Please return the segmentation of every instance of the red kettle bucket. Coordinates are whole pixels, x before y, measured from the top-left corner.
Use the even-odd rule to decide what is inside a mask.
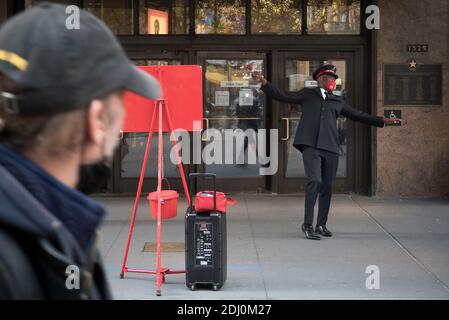
[[[176,190],[161,190],[161,219],[168,219],[173,218],[177,216],[177,206],[178,202],[179,194]],[[150,209],[151,215],[153,219],[157,220],[158,204],[158,192],[154,191],[149,194],[147,198],[150,204]],[[165,177],[163,180],[167,181],[168,186],[170,187],[168,180]]]

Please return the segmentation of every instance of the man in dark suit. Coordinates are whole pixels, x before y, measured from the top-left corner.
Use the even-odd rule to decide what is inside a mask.
[[[323,65],[313,73],[313,79],[318,82],[318,88],[305,88],[299,91],[286,93],[281,91],[270,83],[260,73],[254,73],[252,77],[262,83],[261,90],[269,96],[278,101],[290,104],[300,104],[302,108],[302,116],[298,126],[293,145],[303,154],[305,172],[308,179],[305,196],[305,214],[304,223],[301,228],[308,239],[321,240],[320,236],[331,237],[332,233],[326,228],[332,193],[332,185],[337,173],[339,154],[339,140],[336,120],[339,115],[377,127],[383,127],[385,123],[397,121],[401,119],[392,119],[373,116],[353,108],[340,98],[332,93],[335,89],[338,76],[334,65]],[[313,229],[314,207],[319,194],[318,218],[315,230]]]

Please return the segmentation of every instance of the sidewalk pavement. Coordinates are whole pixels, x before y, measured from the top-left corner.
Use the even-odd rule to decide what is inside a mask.
[[[304,197],[299,195],[240,194],[235,196],[238,204],[229,208],[227,219],[228,235],[228,278],[223,288],[217,291],[199,289],[193,292],[185,287],[185,275],[167,275],[167,281],[162,287],[162,297],[155,296],[156,280],[154,275],[127,273],[124,280],[119,278],[120,270],[134,199],[117,197],[111,198],[97,197],[109,209],[109,215],[103,225],[101,250],[115,299],[445,299],[449,299],[449,200],[388,200],[352,195],[336,195],[333,200],[328,226],[335,236],[317,241],[306,240],[300,230],[303,214]],[[156,265],[156,253],[142,252],[145,242],[156,242],[156,223],[150,218],[148,201],[143,196],[140,204],[127,266],[131,268],[154,269]],[[184,212],[187,205],[184,198],[178,205],[178,217],[163,222],[162,238],[165,243],[184,243]],[[185,269],[183,252],[165,252],[162,256],[162,265],[173,269]],[[366,282],[370,274],[366,273],[367,266],[378,266],[380,274],[380,289],[367,289]]]

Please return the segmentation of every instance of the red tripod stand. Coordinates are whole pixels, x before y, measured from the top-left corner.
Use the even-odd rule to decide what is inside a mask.
[[[185,273],[185,270],[170,270],[169,268],[161,267],[161,229],[162,225],[161,212],[162,168],[163,142],[162,136],[163,130],[163,114],[165,113],[171,137],[175,150],[176,158],[180,173],[184,189],[189,206],[191,201],[178,149],[173,133],[173,126],[170,112],[165,99],[155,100],[156,109],[153,114],[148,134],[148,138],[137,191],[126,244],[124,256],[121,269],[120,278],[124,278],[125,273],[138,273],[155,274],[157,277],[157,283],[156,294],[160,297],[162,283],[165,282],[165,276],[169,274],[180,274]],[[128,257],[130,244],[132,237],[138,205],[140,198],[151,144],[153,128],[155,127],[156,114],[158,114],[158,174],[157,197],[158,208],[157,209],[157,263],[156,270],[149,270],[128,268],[126,265]]]

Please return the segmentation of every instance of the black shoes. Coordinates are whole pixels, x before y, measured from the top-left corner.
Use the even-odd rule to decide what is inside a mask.
[[[325,225],[317,225],[315,229],[316,230],[314,230],[312,225],[309,225],[303,224],[301,228],[305,235],[307,239],[314,240],[321,240],[321,239],[320,235],[326,237],[332,237],[333,234],[327,229]]]
[[[315,229],[315,231],[316,233],[325,237],[332,237],[333,234],[327,229],[325,225],[317,225]]]
[[[317,234],[314,231],[313,226],[309,225],[307,225],[303,224],[301,228],[305,235],[307,239],[314,240],[321,240],[321,237]]]

